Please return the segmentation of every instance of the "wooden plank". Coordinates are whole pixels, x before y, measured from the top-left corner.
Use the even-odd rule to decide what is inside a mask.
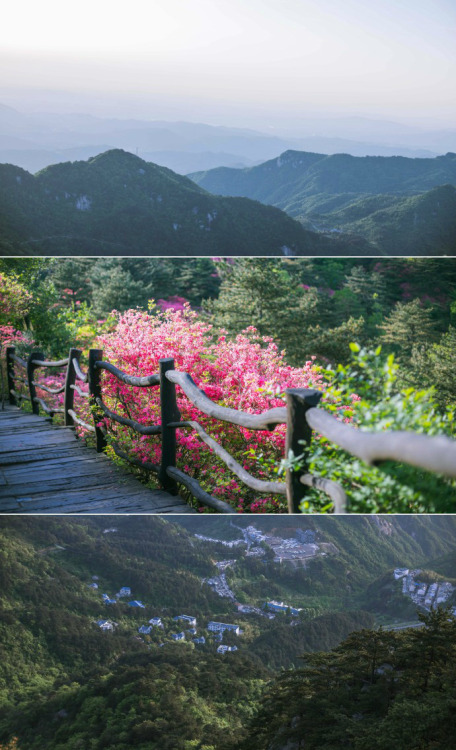
[[[74,436],[64,434],[60,435],[49,435],[37,431],[36,435],[25,435],[16,441],[6,441],[0,440],[0,453],[4,450],[28,450],[41,445],[49,447],[62,445],[62,443],[71,443],[75,441]]]
[[[5,513],[12,513],[21,512],[20,506],[16,498],[12,497],[0,501],[0,512]]]
[[[156,491],[159,499],[162,495],[161,491],[148,490],[140,485],[126,492],[117,482],[105,482],[93,487],[80,488],[76,487],[53,491],[48,491],[31,495],[15,493],[19,502],[27,503],[42,502],[48,506],[66,503],[76,499],[80,502],[89,502],[103,500],[118,500],[141,497],[153,498]],[[174,502],[176,499],[170,496],[165,498]]]
[[[166,512],[170,511],[184,513],[193,511],[182,498],[169,496],[159,491],[142,492],[135,495],[119,492],[119,488],[115,485],[111,487],[97,488],[92,492],[74,491],[42,496],[18,497],[15,503],[25,512],[46,512],[50,513],[89,512],[97,512],[96,509],[108,503],[117,511],[132,512],[132,509],[139,508],[148,512]]]
[[[44,425],[48,427],[57,427],[60,425],[53,425],[52,421],[50,417],[38,416],[31,413],[26,413],[22,416],[18,415],[13,415],[0,413],[0,430],[4,424],[5,425],[14,424],[14,425],[23,424],[27,424]]]
[[[14,437],[14,431],[18,429],[23,430],[49,430],[49,424],[43,423],[34,423],[30,420],[25,421],[19,420],[8,420],[8,421],[0,423],[0,435],[10,435],[10,437]],[[56,427],[53,429],[57,429]]]
[[[9,478],[6,488],[0,485],[0,498],[3,494],[7,494],[6,489],[8,488],[10,492],[19,487],[25,488],[32,486],[38,490],[42,487],[49,491],[54,491],[72,484],[83,486],[88,486],[88,483],[95,485],[99,483],[98,477],[104,478],[108,481],[123,483],[123,477],[114,471],[104,467],[88,465],[83,465],[85,466],[69,469],[65,472],[61,470],[47,471],[45,466],[40,471],[24,473],[19,473],[15,476]],[[34,491],[26,490],[27,494]]]
[[[70,488],[81,489],[87,488],[97,484],[96,477],[104,477],[109,480],[112,476],[112,481],[125,488],[127,483],[122,476],[100,471],[94,471],[86,475],[49,477],[40,482],[32,481],[22,481],[16,482],[5,487],[0,487],[0,499],[13,493],[16,495],[31,495],[39,493],[50,493]]]
[[[12,451],[0,455],[0,466],[12,466],[15,464],[24,464],[36,462],[40,460],[42,461],[54,458],[56,459],[74,456],[92,454],[92,450],[77,443],[67,445],[62,448],[57,447],[48,449],[44,449],[40,451],[38,447],[27,452],[21,451]]]
[[[159,511],[152,509],[145,503],[125,506],[113,504],[108,501],[104,503],[92,504],[88,507],[86,505],[80,506],[77,505],[67,506],[59,512],[64,513],[74,513],[88,515],[98,515],[126,513],[157,514],[180,514],[195,513],[195,510],[187,506],[186,509],[181,507],[160,508]],[[55,509],[41,509],[38,511],[34,509],[19,509],[18,513],[23,514],[27,513],[52,515],[57,513]]]
[[[39,514],[76,513],[195,513],[180,496],[173,496],[162,490],[149,490],[136,477],[124,472],[107,457],[86,446],[83,440],[78,440],[71,428],[52,424],[48,418],[21,411],[18,407],[8,406],[0,412],[0,513],[30,513]]]
[[[4,465],[1,470],[4,472],[6,477],[12,479],[19,473],[23,475],[32,474],[44,469],[51,471],[55,471],[60,469],[61,473],[65,472],[69,469],[73,468],[77,471],[85,465],[89,465],[96,464],[105,468],[105,463],[99,461],[91,455],[81,455],[79,451],[75,451],[75,455],[62,458],[51,458],[45,461],[40,457],[36,460],[21,464],[19,467],[15,465],[9,466]]]

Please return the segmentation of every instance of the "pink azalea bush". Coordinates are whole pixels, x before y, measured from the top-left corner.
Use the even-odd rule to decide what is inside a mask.
[[[188,302],[185,298],[178,296],[174,295],[169,297],[165,300],[166,299],[157,299],[157,306],[162,310],[172,309],[175,310],[183,310],[185,306]]]
[[[23,333],[20,329],[20,324],[28,311],[32,300],[32,295],[15,279],[0,272],[0,379],[2,398],[6,397],[6,381],[6,373],[4,357],[4,352],[6,347],[33,343],[30,338]]]
[[[32,294],[27,290],[13,277],[0,273],[0,349],[7,346],[11,346],[30,341],[20,329],[20,324],[27,313],[32,302]]]
[[[186,305],[183,309],[148,312],[132,310],[117,315],[117,324],[113,332],[104,334],[98,339],[97,346],[103,349],[103,357],[131,376],[158,373],[160,358],[174,357],[176,369],[190,374],[198,386],[216,403],[251,413],[259,413],[284,403],[279,395],[288,387],[325,387],[319,370],[311,360],[299,369],[285,364],[283,355],[270,337],[260,337],[255,328],[250,327],[231,341],[224,335],[216,335],[208,324]],[[177,386],[177,399],[182,421],[196,420],[249,471],[260,478],[270,479],[284,452],[285,426],[278,426],[273,432],[248,430],[238,426],[216,421],[197,410]],[[197,479],[206,490],[232,504],[240,511],[265,512],[273,507],[277,512],[285,508],[284,497],[260,498],[239,482],[191,429],[178,429],[178,435],[177,466]],[[110,408],[143,424],[160,424],[159,388],[133,388],[122,383],[105,370],[103,374],[103,399]],[[159,463],[161,451],[160,437],[141,436],[113,422],[109,427],[122,447],[141,461]]]

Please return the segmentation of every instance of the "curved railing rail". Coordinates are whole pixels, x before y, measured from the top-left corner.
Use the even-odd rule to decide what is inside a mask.
[[[336,513],[347,513],[347,497],[341,485],[329,479],[313,476],[306,471],[306,454],[302,446],[310,446],[313,430],[371,466],[390,460],[404,463],[456,479],[456,441],[444,436],[428,436],[401,431],[370,432],[350,426],[318,407],[322,393],[311,389],[286,389],[286,406],[271,409],[261,414],[253,414],[215,404],[195,383],[188,373],[175,371],[173,359],[162,359],[159,363],[159,373],[142,376],[130,376],[102,358],[102,350],[90,349],[87,374],[82,371],[80,363],[81,350],[71,348],[67,359],[48,363],[41,352],[33,352],[26,361],[16,356],[14,346],[7,349],[8,390],[11,404],[16,404],[23,399],[30,400],[33,412],[38,414],[40,407],[51,417],[56,413],[63,412],[66,426],[80,425],[95,434],[97,451],[103,451],[108,443],[119,457],[142,469],[157,474],[161,485],[172,494],[177,494],[179,485],[183,485],[199,502],[222,513],[236,513],[230,505],[206,492],[197,481],[176,466],[176,429],[192,429],[244,484],[259,493],[286,495],[289,513],[299,512],[300,503],[310,487],[329,495]],[[279,424],[287,424],[285,455],[303,456],[300,470],[287,469],[284,482],[260,480],[249,473],[196,421],[182,421],[177,403],[176,386],[180,388],[192,404],[201,412],[215,419],[253,430],[273,430]],[[145,425],[114,411],[103,402],[101,374],[104,369],[123,384],[135,388],[160,387],[160,425]],[[131,429],[142,436],[161,435],[161,464],[146,463],[128,455],[106,431],[105,419]],[[35,378],[35,370],[45,368],[67,367],[65,385],[57,388],[46,387]],[[90,400],[94,425],[79,419],[74,409],[74,393]],[[64,392],[64,405],[62,409],[50,408],[36,394],[36,387],[55,396]],[[16,388],[16,382],[28,385],[29,396],[21,395]],[[16,374],[15,364],[26,370],[27,380]],[[76,381],[88,384],[88,392],[82,390]]]

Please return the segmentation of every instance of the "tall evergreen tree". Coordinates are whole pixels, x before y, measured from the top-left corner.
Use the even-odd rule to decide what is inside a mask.
[[[405,303],[398,302],[380,327],[382,331],[381,340],[398,355],[398,359],[408,357],[411,353],[414,346],[428,343],[436,338],[436,332],[432,317],[432,310],[423,306],[418,298],[411,302]]]
[[[411,358],[410,367],[406,373],[406,377],[423,386],[434,386],[437,400],[443,405],[456,404],[456,330],[455,326],[450,326],[447,332],[441,337],[439,342],[430,346],[423,345],[414,347]]]
[[[252,258],[238,259],[232,267],[225,268],[218,298],[205,303],[205,310],[210,313],[216,325],[234,334],[250,326],[256,327],[261,335],[274,337],[280,347],[285,348],[290,362],[302,362],[306,353],[306,336],[310,328],[317,323],[319,315],[318,310],[319,298],[316,290],[303,288],[298,277],[289,273],[286,267],[280,259]]]

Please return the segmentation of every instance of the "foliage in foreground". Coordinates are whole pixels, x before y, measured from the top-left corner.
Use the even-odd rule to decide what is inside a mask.
[[[340,646],[328,653],[305,654],[302,668],[287,672],[272,684],[266,693],[242,750],[300,750],[338,750],[342,747],[352,750],[389,750],[394,747],[403,750],[448,750],[454,746],[456,693],[454,674],[456,665],[456,618],[446,609],[438,609],[420,617],[424,627],[388,632],[365,630],[351,634]]]
[[[393,267],[352,265],[350,273],[342,262],[328,261],[315,267],[309,261],[245,258],[234,263],[216,263],[222,282],[220,298],[199,315],[172,301],[157,300],[162,309],[169,308],[168,318],[155,307],[145,314],[136,309],[119,318],[98,319],[97,315],[106,313],[108,300],[93,296],[96,287],[112,294],[121,305],[138,296],[141,269],[132,262],[121,268],[115,259],[90,266],[87,260],[24,263],[17,260],[10,268],[8,258],[0,264],[0,322],[13,324],[2,328],[4,342],[17,343],[23,355],[33,336],[48,356],[57,359],[66,355],[70,344],[85,350],[91,346],[104,345],[108,356],[131,374],[158,371],[158,357],[175,356],[177,368],[187,370],[215,401],[248,411],[260,411],[282,403],[279,396],[286,386],[314,386],[327,393],[322,406],[366,429],[405,429],[432,434],[454,434],[451,407],[455,400],[454,327],[438,337],[450,321],[448,305],[454,290],[454,274],[434,261],[396,262]],[[312,473],[343,482],[352,511],[372,512],[453,511],[456,492],[452,483],[415,469],[391,464],[379,469],[368,467],[317,437],[313,443],[310,457]],[[236,481],[198,438],[179,429],[179,465],[201,481],[206,490],[232,503],[238,510],[260,512],[285,510],[284,499],[259,497]],[[284,431],[281,426],[272,433],[253,433],[202,417],[181,397],[182,415],[202,422],[247,469],[265,479],[276,478],[284,446]],[[157,394],[121,391],[107,375],[106,397],[112,406],[142,422],[159,421]],[[184,264],[176,281],[179,290],[199,305],[203,293],[213,294],[220,281],[212,261],[200,259],[195,267]],[[142,460],[158,460],[159,439],[139,439],[116,427],[118,442]],[[397,360],[358,356],[356,362],[330,370],[327,361],[346,363],[350,341],[359,341],[368,350],[378,339]],[[154,287],[172,292],[173,266],[150,264],[145,269],[148,281],[142,297]],[[313,490],[306,493],[303,511],[331,509],[326,500]],[[439,285],[431,297],[425,293],[431,269],[439,272]],[[47,386],[60,385],[59,379],[51,376]],[[84,402],[77,397],[78,409],[84,411]],[[315,367],[317,362],[326,362],[323,369]],[[435,383],[434,394],[427,388]]]
[[[379,346],[376,351],[369,351],[351,343],[352,359],[350,365],[339,365],[335,370],[327,368],[323,373],[326,381],[331,382],[326,389],[323,404],[327,410],[366,431],[377,432],[388,430],[412,431],[430,436],[442,434],[455,435],[454,413],[452,409],[439,409],[432,389],[418,390],[410,387],[401,390],[398,386],[398,368],[393,355],[383,356]],[[454,510],[456,498],[455,482],[413,467],[390,461],[379,467],[371,466],[352,456],[320,436],[316,436],[309,449],[296,459],[282,462],[283,466],[291,465],[298,469],[305,457],[309,473],[339,481],[346,491],[350,510],[354,512],[438,512]],[[315,490],[311,490],[301,505],[304,512],[314,509]]]
[[[225,406],[252,413],[258,413],[283,404],[280,394],[288,387],[307,387],[312,383],[324,388],[324,382],[311,360],[299,369],[288,366],[271,337],[260,337],[252,326],[231,341],[223,334],[217,337],[210,326],[187,307],[183,310],[147,313],[131,310],[119,316],[115,330],[98,339],[105,358],[132,375],[158,373],[160,357],[174,357],[176,369],[189,373],[210,399]],[[283,455],[285,429],[281,425],[272,432],[262,431],[255,432],[207,417],[195,408],[179,388],[177,394],[182,420],[197,421],[230,452],[242,466],[263,478],[269,478],[270,473],[277,474],[277,457]],[[199,480],[208,491],[230,502],[239,510],[259,511],[284,509],[283,500],[259,500],[235,479],[194,432],[181,429],[178,433],[178,465]],[[149,424],[159,424],[159,395],[157,389],[131,389],[106,372],[103,388],[105,401],[115,410],[130,418]],[[127,446],[137,459],[159,463],[161,451],[161,438],[133,436],[124,428],[116,426],[117,440]]]
[[[159,357],[174,355],[177,369],[188,372],[211,399],[226,406],[254,413],[282,404],[281,396],[286,387],[316,387],[324,392],[323,406],[340,419],[372,431],[399,429],[429,434],[454,434],[453,411],[439,412],[431,391],[410,388],[401,392],[397,386],[397,368],[392,355],[382,358],[380,348],[370,353],[352,344],[353,362],[347,366],[339,365],[336,370],[318,368],[311,360],[301,368],[290,368],[270,337],[260,337],[252,326],[230,342],[223,334],[215,340],[211,328],[188,308],[183,311],[167,311],[154,316],[131,310],[120,317],[114,332],[101,338],[106,357],[131,374],[157,372]],[[421,512],[453,510],[455,498],[454,483],[411,467],[392,463],[381,469],[364,465],[318,435],[310,447],[310,473],[342,481],[347,492],[350,510],[360,512]],[[276,476],[281,458],[284,454],[284,426],[278,427],[271,433],[264,431],[255,433],[226,423],[218,423],[204,416],[182,395],[177,395],[182,418],[201,422],[245,468],[265,479]],[[195,435],[179,430],[178,464],[192,474],[211,492],[231,502],[237,509],[257,512],[284,510],[283,499],[255,500],[248,490],[233,479]],[[148,423],[158,423],[158,393],[150,389],[141,395],[106,374],[105,391],[115,408]],[[144,461],[159,461],[160,441],[127,436],[127,430],[117,430],[118,438],[128,442],[136,457]],[[327,510],[332,507],[314,489],[306,495],[302,510]]]

